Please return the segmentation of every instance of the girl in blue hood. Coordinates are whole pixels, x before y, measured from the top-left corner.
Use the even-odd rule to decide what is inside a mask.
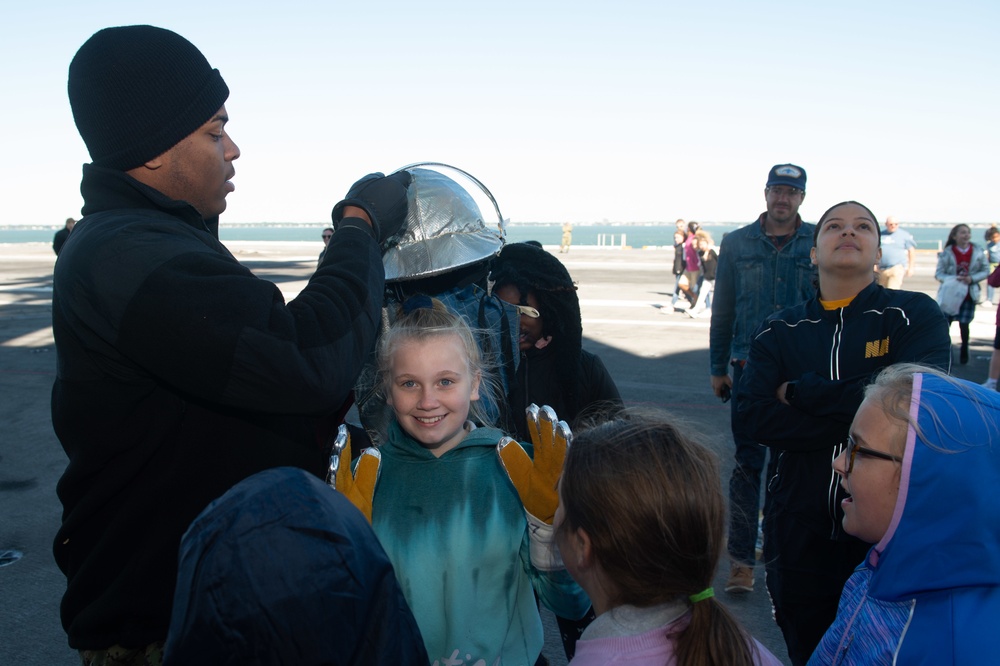
[[[845,531],[875,544],[844,588],[836,617],[808,664],[981,664],[995,654],[1000,602],[1000,437],[1000,394],[920,365],[902,364],[886,368],[866,390],[865,398],[852,424],[847,449],[832,463],[850,497],[843,501]]]

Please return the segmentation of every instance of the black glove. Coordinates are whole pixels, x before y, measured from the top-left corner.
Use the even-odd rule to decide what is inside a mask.
[[[362,208],[370,217],[374,231],[380,245],[399,231],[407,215],[407,188],[411,181],[411,174],[406,171],[400,171],[387,177],[380,173],[373,173],[365,176],[352,185],[344,200],[336,204],[332,212],[332,219],[335,229],[343,217],[343,209],[347,206],[356,206]]]

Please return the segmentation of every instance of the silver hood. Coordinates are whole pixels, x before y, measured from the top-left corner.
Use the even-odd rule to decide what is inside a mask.
[[[428,162],[402,167],[413,176],[408,189],[408,213],[400,232],[388,240],[383,259],[386,282],[411,280],[441,274],[494,256],[502,249],[506,237],[505,224],[495,200],[487,188],[470,174],[449,165]],[[466,187],[443,172],[448,169],[466,182]],[[477,198],[488,210],[485,217]]]

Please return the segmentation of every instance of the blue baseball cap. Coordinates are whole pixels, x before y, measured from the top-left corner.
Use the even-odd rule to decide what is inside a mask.
[[[772,167],[767,180],[766,187],[770,187],[776,185],[784,185],[805,191],[807,175],[804,169],[793,164],[780,164]]]

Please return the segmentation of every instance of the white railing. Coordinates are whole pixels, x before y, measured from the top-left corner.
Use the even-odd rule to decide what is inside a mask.
[[[612,247],[616,246],[616,237],[620,236],[620,243],[617,243],[620,247],[624,248],[627,244],[626,239],[626,234],[616,234],[600,233],[597,237],[597,245],[600,247]]]

